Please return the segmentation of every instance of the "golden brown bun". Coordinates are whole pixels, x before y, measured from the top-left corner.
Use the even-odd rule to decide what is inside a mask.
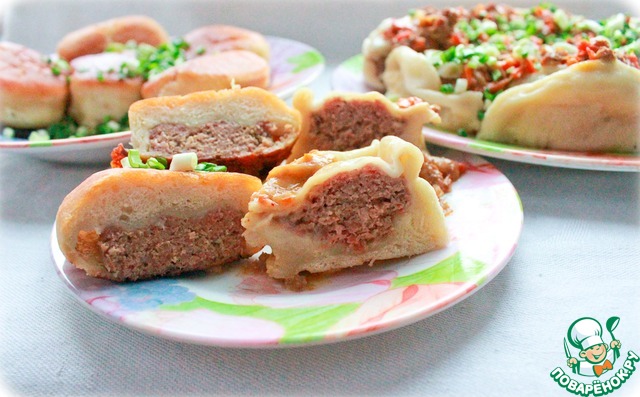
[[[147,16],[131,15],[110,19],[99,23],[93,24],[67,34],[57,45],[57,52],[61,58],[69,61],[79,56],[104,52],[110,43],[125,43],[132,41],[157,46],[168,41],[169,37],[166,31],[158,22]]]
[[[259,248],[269,245],[273,253],[266,261],[267,272],[271,277],[292,280],[304,271],[315,273],[372,263],[373,261],[415,255],[444,247],[449,242],[443,212],[433,187],[418,175],[424,160],[424,154],[413,145],[395,136],[387,136],[365,148],[344,152],[314,150],[291,163],[274,168],[259,191],[253,195],[249,205],[249,211],[241,223],[246,228],[245,237],[249,245]],[[377,182],[383,179],[369,178],[373,169],[387,180],[386,186]],[[394,197],[393,190],[399,186],[404,186],[404,194]],[[375,216],[380,213],[387,218],[383,221]],[[355,230],[359,231],[357,235],[350,235]]]
[[[142,77],[132,78],[122,78],[118,73],[120,65],[125,62],[137,62],[133,53],[120,53],[106,52],[106,53],[87,55],[76,58],[70,63],[74,71],[70,77],[70,88],[71,98],[69,112],[70,116],[81,125],[93,127],[102,122],[108,117],[114,120],[120,120],[128,111],[130,105],[141,98],[140,92],[143,82]]]
[[[168,69],[145,82],[142,88],[142,98],[176,95],[185,95],[193,92],[231,88],[232,82],[242,87],[251,86],[267,88],[269,84],[270,74],[269,64],[262,58],[251,52],[242,50],[235,50],[210,55],[206,55],[192,59],[180,65]]]
[[[0,124],[17,128],[37,128],[46,127],[58,121],[63,117],[67,102],[68,92],[65,76],[61,75],[55,76],[41,54],[24,46],[8,42],[0,42]]]
[[[187,52],[187,57],[191,58],[203,55],[209,55],[224,51],[235,50],[246,50],[252,52],[269,61],[270,53],[270,48],[268,43],[264,36],[257,32],[233,26],[225,25],[209,25],[193,30],[186,34],[183,38],[190,46]]]
[[[247,87],[215,91],[198,92],[183,96],[174,96],[144,99],[133,104],[129,111],[130,128],[132,132],[131,145],[144,156],[162,156],[170,159],[174,154],[189,151],[195,151],[201,161],[208,161],[227,166],[230,170],[257,175],[286,159],[300,130],[300,115],[298,111],[289,107],[285,102],[269,91],[254,87]],[[167,138],[169,128],[173,131],[180,129],[185,130],[180,133],[171,133],[171,137]],[[241,145],[252,141],[255,145],[248,149]],[[193,132],[204,128],[206,132],[198,135]],[[229,127],[227,130],[214,126]]]
[[[56,230],[59,246],[66,258],[77,267],[84,270],[91,276],[118,280],[142,278],[178,273],[166,264],[149,264],[149,269],[143,269],[143,263],[135,273],[136,277],[127,276],[124,269],[106,269],[104,260],[105,254],[100,238],[106,230],[116,228],[126,231],[150,229],[169,218],[185,219],[197,221],[208,213],[220,209],[232,210],[244,215],[251,194],[261,187],[260,179],[247,175],[233,173],[185,172],[163,171],[148,169],[114,168],[95,173],[73,190],[63,201],[57,213]],[[240,252],[234,254],[245,257],[254,253],[246,247],[243,240]],[[212,256],[210,266],[222,265]],[[180,262],[173,265],[179,269]],[[192,242],[202,245],[203,241]],[[158,233],[169,233],[162,230]]]
[[[324,150],[350,150],[367,146],[375,139],[379,139],[387,135],[397,136],[413,144],[425,152],[427,147],[421,130],[425,123],[439,123],[440,118],[427,102],[418,103],[403,109],[378,92],[358,93],[332,93],[315,105],[312,90],[304,88],[297,91],[293,98],[293,107],[301,112],[302,122],[300,135],[293,148],[288,161],[292,161],[313,149]]]

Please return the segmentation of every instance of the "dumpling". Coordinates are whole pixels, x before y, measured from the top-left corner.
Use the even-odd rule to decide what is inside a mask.
[[[173,155],[185,152],[195,152],[200,160],[227,166],[230,171],[261,175],[287,158],[298,135],[300,127],[300,116],[298,111],[290,107],[273,93],[257,87],[235,88],[229,89],[197,92],[182,96],[168,96],[144,99],[133,104],[129,110],[129,117],[132,134],[131,146],[140,151],[142,157],[161,156],[170,160]]]
[[[545,149],[603,152],[611,151],[628,152],[638,151],[638,142],[640,138],[640,71],[615,60],[609,62],[595,60],[578,63],[536,81],[512,87],[499,95],[488,109],[477,137],[479,139]]]
[[[464,128],[467,132],[476,131],[481,127],[477,115],[482,110],[484,105],[482,92],[476,91],[466,91],[459,94],[446,94],[439,91],[441,80],[437,70],[426,59],[424,55],[415,51],[408,47],[397,47],[391,51],[385,62],[385,70],[382,75],[382,80],[387,88],[386,95],[403,97],[414,96],[432,104],[437,105],[441,108],[440,112],[441,122],[438,127],[451,131],[456,131]]]
[[[387,135],[395,135],[413,144],[422,150],[427,150],[421,128],[427,123],[439,123],[440,118],[428,103],[421,102],[405,107],[401,107],[378,92],[359,93],[333,93],[317,104],[313,104],[313,93],[308,88],[297,91],[293,99],[293,107],[300,112],[302,119],[300,135],[293,148],[289,162],[313,149],[346,151],[368,146],[375,139],[379,139]]]
[[[295,280],[301,272],[316,273],[368,264],[374,261],[415,255],[444,247],[449,242],[443,212],[433,187],[419,175],[424,159],[423,153],[414,145],[394,136],[387,136],[364,148],[346,152],[328,151],[313,151],[289,164],[278,166],[271,171],[261,190],[253,194],[248,211],[241,223],[246,229],[244,235],[249,246],[259,248],[270,246],[272,253],[266,261],[267,274],[275,279]]]

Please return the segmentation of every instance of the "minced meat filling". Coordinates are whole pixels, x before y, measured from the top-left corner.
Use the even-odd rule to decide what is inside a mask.
[[[106,269],[119,281],[134,280],[164,275],[174,275],[188,271],[208,269],[240,258],[244,246],[243,231],[240,221],[243,215],[239,210],[220,210],[210,212],[200,219],[185,219],[173,217],[167,217],[162,225],[152,225],[143,229],[127,230],[117,227],[106,228],[100,235],[97,243]]]
[[[379,139],[387,135],[396,135],[402,132],[406,121],[393,117],[382,103],[375,101],[365,101],[357,100],[349,101],[339,98],[335,98],[326,102],[322,109],[312,114],[309,133],[316,138],[315,148],[322,150],[335,150],[342,151],[351,150],[367,146],[375,139]]]
[[[297,233],[312,234],[331,246],[337,243],[343,244],[356,251],[362,251],[371,243],[392,233],[395,216],[404,212],[410,201],[410,194],[403,178],[392,178],[374,166],[366,166],[361,169],[336,175],[310,191],[302,208],[278,220],[287,224]]]
[[[150,130],[150,151],[154,153],[163,154],[167,156],[184,152],[196,152],[199,157],[208,158],[213,155],[217,158],[228,158],[246,155],[272,147],[277,137],[273,137],[276,127],[273,123],[266,122],[254,125],[241,125],[234,122],[217,121],[197,126],[188,126],[180,124],[161,124],[154,127]]]
[[[446,193],[450,192],[452,184],[459,179],[466,170],[466,166],[464,164],[447,158],[434,156],[424,154],[425,160],[421,169],[419,176],[424,179],[432,185],[438,197],[442,197]]]

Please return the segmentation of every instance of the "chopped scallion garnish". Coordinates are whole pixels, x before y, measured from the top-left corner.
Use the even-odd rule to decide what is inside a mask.
[[[201,162],[196,166],[195,171],[208,172],[223,172],[227,171],[227,167],[207,162]]]
[[[128,151],[128,155],[127,157],[129,165],[132,168],[149,168],[149,165],[145,164],[142,160],[140,156],[139,150],[135,149],[129,149]]]
[[[447,84],[442,84],[440,87],[440,91],[446,94],[450,94],[454,92],[454,87],[452,84],[446,83]]]
[[[159,160],[153,157],[152,157],[148,159],[146,164],[147,164],[149,168],[155,169],[162,170],[166,169],[166,165],[162,164]]]

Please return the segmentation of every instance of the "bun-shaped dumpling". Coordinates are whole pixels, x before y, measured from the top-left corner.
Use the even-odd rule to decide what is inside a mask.
[[[133,104],[129,110],[129,120],[132,133],[131,144],[134,149],[138,149],[143,157],[160,156],[171,159],[173,155],[185,152],[196,152],[200,160],[227,166],[229,170],[257,175],[286,159],[300,130],[300,114],[271,92],[255,87],[248,87],[213,91],[198,92],[183,96],[172,96],[144,99]]]
[[[411,103],[406,107],[401,107],[378,92],[358,93],[335,93],[331,94],[315,105],[312,92],[308,89],[299,89],[293,97],[293,106],[300,112],[302,119],[300,135],[293,148],[289,160],[294,159],[313,149],[343,151],[356,149],[370,145],[373,140],[389,135],[397,136],[425,151],[426,147],[422,131],[423,125],[427,123],[439,123],[439,116],[426,102]]]
[[[105,52],[110,43],[120,43],[124,44],[130,41],[157,46],[169,41],[169,35],[159,23],[150,17],[139,15],[130,15],[111,19],[90,25],[67,34],[57,45],[57,52],[60,57],[68,61],[80,56]]]
[[[200,91],[228,89],[235,85],[242,87],[250,86],[264,88],[268,88],[270,81],[270,68],[268,62],[261,57],[252,52],[244,50],[232,50],[221,53],[215,53],[208,55],[203,55],[189,60],[177,66],[172,67],[152,77],[143,84],[141,93],[143,98],[177,95],[183,95]]]
[[[68,113],[78,124],[93,128],[107,119],[120,120],[127,114],[130,105],[141,98],[140,92],[143,82],[142,77],[123,77],[119,71],[120,65],[127,64],[137,68],[138,62],[133,51],[109,52],[80,56],[70,62],[73,72],[69,78],[70,94],[71,98]]]
[[[258,32],[234,26],[220,24],[203,26],[186,33],[183,38],[189,45],[187,52],[187,57],[192,58],[203,55],[208,55],[233,50],[244,50],[253,52],[268,61],[270,57],[270,45],[264,36]]]
[[[39,128],[46,127],[61,120],[65,112],[69,92],[65,74],[54,74],[44,55],[34,50],[21,45],[9,42],[0,42],[0,124],[6,126],[17,128]]]
[[[189,271],[218,269],[222,265],[255,253],[248,248],[242,235],[241,219],[246,212],[250,195],[261,187],[261,181],[257,178],[243,174],[220,172],[182,172],[150,169],[112,168],[93,174],[72,191],[62,202],[56,218],[56,234],[61,251],[71,263],[91,276],[118,281],[132,281],[151,277],[177,275]]]
[[[509,88],[497,97],[488,109],[477,137],[479,139],[544,149],[602,152],[638,152],[640,136],[640,71],[619,61],[592,60],[578,63],[538,80]]]
[[[271,171],[262,188],[251,197],[248,214],[241,221],[246,230],[245,235],[248,245],[257,248],[270,245],[272,253],[266,261],[267,274],[273,278],[293,280],[302,272],[316,273],[368,264],[374,261],[415,255],[444,247],[449,242],[443,212],[433,187],[419,175],[424,159],[423,153],[414,145],[394,136],[387,136],[364,148],[346,152],[330,151],[312,151],[289,164],[278,166]]]

